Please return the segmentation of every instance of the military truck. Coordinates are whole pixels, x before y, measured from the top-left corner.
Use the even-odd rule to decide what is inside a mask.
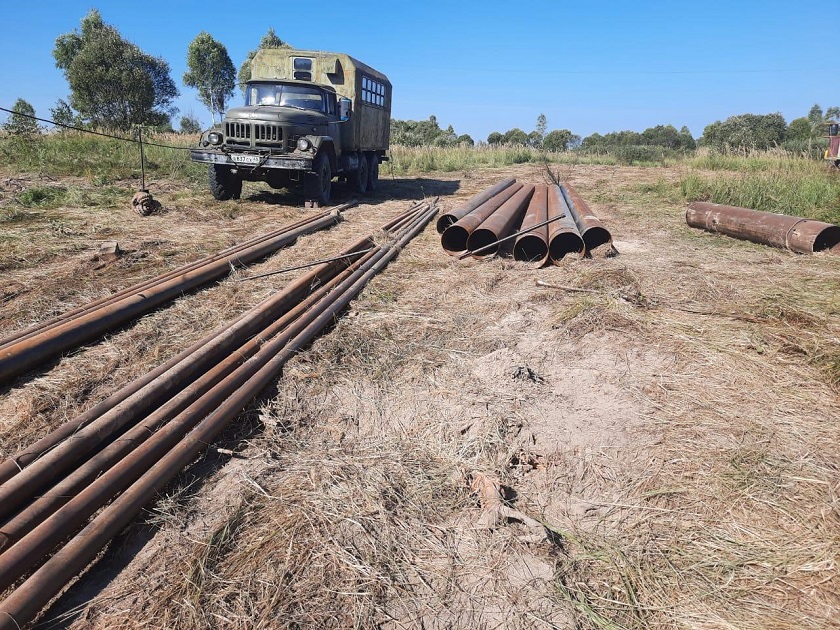
[[[202,134],[198,147],[191,150],[191,160],[209,164],[209,183],[213,196],[220,201],[240,197],[243,181],[264,181],[274,189],[303,185],[305,199],[321,205],[329,203],[332,179],[337,176],[350,182],[355,192],[363,194],[377,190],[380,162],[387,160],[385,153],[389,146],[392,85],[385,75],[346,54],[278,48],[259,50],[251,63],[252,77],[245,87],[245,106],[229,109],[222,122]]]

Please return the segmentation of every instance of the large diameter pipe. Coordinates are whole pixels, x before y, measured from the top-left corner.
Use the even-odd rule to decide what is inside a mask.
[[[69,438],[58,444],[0,486],[0,517],[8,516],[35,493],[89,452],[136,421],[141,415],[188,385],[200,374],[239,345],[243,336],[253,335],[261,329],[277,309],[289,308],[298,302],[316,286],[335,275],[346,264],[341,261],[334,261],[316,268],[299,278],[281,292],[265,300],[246,317],[237,320],[183,361],[122,400],[104,413],[72,433]],[[365,249],[370,243],[369,239],[362,239],[353,246],[356,250]]]
[[[43,334],[24,339],[0,350],[0,383],[19,375],[68,350],[79,346],[125,323],[186,292],[225,276],[229,273],[232,264],[248,264],[294,242],[298,237],[337,224],[339,217],[338,213],[320,217],[305,225],[285,233],[269,241],[255,245],[230,257],[219,260],[176,277],[140,293],[129,295],[118,301],[50,329]]]
[[[318,314],[317,318],[276,354],[242,387],[226,400],[136,482],[108,506],[76,536],[8,596],[0,605],[0,630],[15,629],[31,620],[43,606],[47,604],[63,586],[96,556],[104,545],[110,540],[185,466],[216,437],[253,397],[257,395],[278,373],[287,360],[332,321],[339,312],[363,289],[367,282],[387,264],[411,238],[417,234],[438,211],[434,208],[420,218],[365,274],[354,280],[352,285],[345,289],[337,289],[338,299]]]
[[[689,226],[723,234],[733,237],[783,249],[798,253],[810,253],[825,251],[831,254],[840,254],[840,226],[810,219],[760,211],[739,207],[702,202],[691,202],[686,211],[686,221]]]
[[[441,234],[450,226],[508,187],[512,185],[517,181],[513,178],[506,178],[477,194],[463,204],[448,212],[440,216],[436,224],[437,232]]]
[[[549,254],[549,242],[548,237],[549,225],[544,225],[521,235],[515,239],[513,254],[515,260],[529,263],[532,268],[540,268],[547,262]],[[525,230],[548,220],[547,201],[548,188],[544,185],[538,185],[535,190],[519,230]]]
[[[553,185],[548,188],[548,219],[561,217],[549,225],[548,247],[550,260],[557,266],[566,255],[575,254],[579,257],[584,257],[586,249],[584,242],[580,235],[577,225],[559,185]]]
[[[585,202],[571,185],[565,183],[561,185],[561,189],[571,213],[574,218],[587,252],[591,251],[600,246],[612,242],[611,234],[593,213]]]
[[[441,243],[444,250],[449,254],[454,256],[468,249],[467,241],[471,233],[503,204],[521,189],[523,185],[519,183],[514,183],[490,198],[475,209],[448,227],[441,236]]]
[[[471,251],[482,249],[481,253],[474,254],[473,258],[485,258],[495,256],[498,250],[498,245],[492,245],[512,232],[514,228],[521,220],[524,213],[535,190],[535,185],[527,184],[520,189],[472,232],[467,241],[467,249]]]

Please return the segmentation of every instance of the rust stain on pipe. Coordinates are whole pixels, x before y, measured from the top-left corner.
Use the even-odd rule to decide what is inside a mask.
[[[512,185],[517,181],[513,178],[506,178],[495,185],[484,190],[476,195],[460,206],[440,216],[435,227],[440,235],[450,226],[508,187]]]
[[[454,256],[468,249],[467,241],[471,233],[502,205],[522,188],[522,184],[514,183],[501,191],[448,227],[441,236],[441,244],[447,253]]]
[[[521,188],[473,231],[467,241],[467,250],[476,250],[487,247],[483,253],[473,255],[474,258],[485,258],[494,256],[498,250],[498,246],[488,247],[495,242],[511,233],[514,227],[521,219],[535,190],[535,185],[527,184]]]
[[[611,233],[607,230],[596,216],[592,212],[586,203],[571,185],[564,183],[561,188],[567,204],[574,218],[587,252],[605,244],[612,243]]]
[[[516,238],[513,250],[514,260],[528,262],[532,268],[540,268],[548,261],[549,253],[549,240],[548,236],[550,225],[544,225]],[[544,185],[537,185],[519,230],[525,230],[533,226],[548,220],[548,188]]]
[[[548,247],[549,257],[553,264],[558,265],[566,255],[575,254],[579,257],[584,257],[586,249],[584,242],[580,235],[577,225],[560,187],[552,184],[548,189],[548,218],[551,219],[561,215],[566,215],[549,225]]]
[[[798,253],[810,253],[825,251],[831,254],[840,254],[840,227],[820,221],[732,206],[702,202],[691,202],[686,211],[686,221],[689,226],[723,234],[733,237],[783,249]]]

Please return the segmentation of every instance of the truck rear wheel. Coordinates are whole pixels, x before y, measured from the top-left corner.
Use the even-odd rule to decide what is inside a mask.
[[[242,179],[233,173],[231,168],[227,166],[212,164],[209,167],[209,183],[211,192],[216,200],[221,200],[240,199],[242,188]]]
[[[357,193],[364,194],[368,191],[369,177],[369,165],[367,156],[363,154],[360,154],[358,167],[353,173],[351,177],[352,178],[353,190]]]
[[[304,179],[304,194],[306,199],[317,202],[320,205],[325,205],[329,203],[330,198],[332,173],[328,156],[325,151],[317,155],[313,165],[313,171],[305,174]]]
[[[378,188],[379,176],[379,157],[375,152],[368,155],[369,163],[369,170],[367,191],[371,193],[375,192]]]

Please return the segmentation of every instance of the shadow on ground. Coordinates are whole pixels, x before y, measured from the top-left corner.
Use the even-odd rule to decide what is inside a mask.
[[[354,192],[348,183],[333,182],[330,205],[337,205],[357,198],[363,199],[366,204],[373,205],[392,201],[411,200],[418,200],[430,197],[444,197],[456,193],[460,187],[460,180],[442,180],[427,178],[389,178],[380,179],[379,188],[375,193],[361,196]],[[260,202],[274,205],[303,206],[304,198],[301,189],[289,189],[273,190],[267,189],[243,196],[247,201]]]

